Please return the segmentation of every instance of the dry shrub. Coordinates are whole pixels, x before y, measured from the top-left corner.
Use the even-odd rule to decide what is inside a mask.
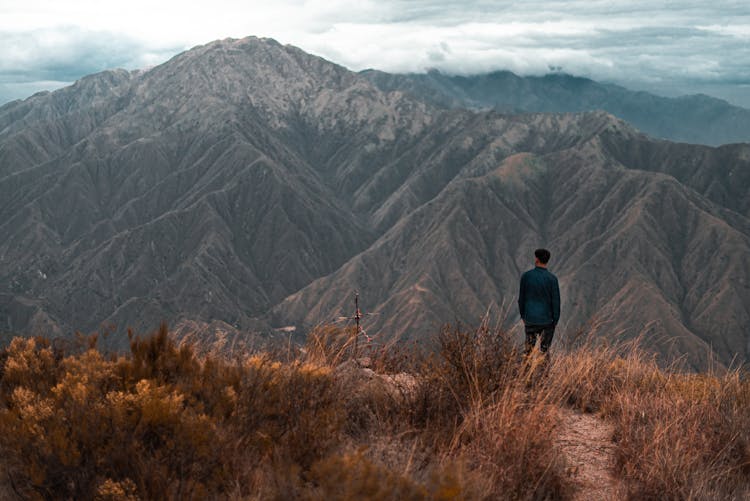
[[[348,359],[354,357],[354,337],[356,328],[352,327],[348,328],[344,328],[333,325],[321,325],[316,327],[308,334],[304,349],[305,359],[311,363],[315,363],[320,365],[335,366]]]
[[[408,417],[413,426],[434,433],[434,440],[444,443],[451,438],[469,411],[492,401],[495,395],[507,385],[515,383],[518,375],[518,353],[510,344],[506,334],[501,331],[492,332],[484,326],[474,330],[468,330],[446,326],[440,332],[437,339],[437,352],[423,359],[417,370],[419,383]]]
[[[645,388],[660,384],[663,379],[663,372],[659,369],[653,356],[648,356],[633,342],[623,343],[597,342],[591,341],[577,349],[554,354],[551,365],[548,390],[554,393],[554,398],[584,412],[597,412],[617,394],[628,388]]]
[[[186,404],[187,396],[173,386],[165,385],[154,379],[135,379],[122,374],[137,374],[137,369],[125,360],[106,359],[94,349],[58,360],[51,359],[48,348],[39,349],[37,341],[16,339],[8,350],[2,386],[4,407],[0,412],[0,441],[14,489],[22,497],[87,499],[112,491],[115,485],[135,485],[141,497],[198,498],[211,489],[220,489],[226,480],[221,462],[214,454],[214,446],[218,441],[215,423],[207,415]]]
[[[515,360],[517,354],[505,332],[500,330],[492,331],[485,326],[472,330],[464,330],[459,327],[444,326],[438,337],[440,363],[438,372],[444,383],[464,410],[472,406],[480,405],[505,384],[514,379]]]
[[[573,491],[562,459],[553,446],[560,405],[598,412],[615,424],[617,446],[615,471],[625,482],[632,499],[739,499],[750,495],[750,384],[738,373],[695,375],[663,370],[634,346],[593,343],[571,350],[555,349],[550,362],[536,356],[524,361],[506,333],[483,326],[474,330],[446,327],[437,335],[432,353],[403,345],[361,353],[372,357],[370,370],[354,359],[349,330],[321,326],[292,360],[280,361],[263,352],[240,360],[195,354],[190,344],[176,345],[164,326],[150,338],[132,338],[129,356],[103,356],[92,341],[66,354],[43,339],[15,339],[0,354],[0,458],[7,486],[17,497],[36,499],[195,499],[231,497],[241,499],[567,499]]]
[[[552,363],[548,388],[556,400],[589,412],[596,411],[615,425],[616,457],[615,473],[623,479],[630,499],[744,499],[750,496],[750,384],[740,372],[728,372],[722,375],[685,373],[674,368],[660,369],[655,357],[647,355],[636,343],[596,343],[590,342],[574,350],[558,354]]]
[[[257,357],[244,362],[196,357],[189,345],[176,346],[164,326],[147,339],[133,338],[129,356],[107,358],[94,348],[79,354],[56,358],[48,344],[35,339],[15,339],[4,353],[0,389],[0,445],[2,460],[13,490],[20,498],[107,499],[199,499],[227,495],[229,490],[243,496],[252,493],[252,478],[265,478],[261,471],[269,465],[303,475],[338,444],[343,414],[329,368],[303,363],[282,364]]]
[[[416,383],[413,377],[403,374],[393,376],[380,374],[368,368],[362,368],[354,359],[338,365],[333,372],[336,385],[336,391],[345,412],[345,427],[348,435],[354,437],[360,435],[367,437],[374,433],[387,433],[396,429],[402,425],[403,411],[410,396],[410,390]]]
[[[553,406],[549,405],[549,393],[541,384],[529,389],[519,353],[506,333],[483,326],[472,330],[446,326],[436,336],[434,353],[421,353],[412,345],[391,347],[389,351],[380,350],[372,359],[378,369],[411,367],[412,374],[385,375],[360,366],[353,360],[342,362],[345,343],[330,341],[345,339],[338,331],[330,330],[313,340],[316,347],[328,347],[316,360],[334,361],[337,367],[334,373],[347,414],[345,433],[351,440],[368,448],[367,454],[322,457],[312,468],[309,479],[316,486],[315,495],[333,499],[453,499],[562,499],[571,492],[571,484],[566,475],[564,463],[553,449],[553,435],[556,419]],[[393,451],[369,451],[370,445],[386,436]],[[387,459],[398,455],[420,458],[405,465]],[[286,494],[293,496],[296,491],[287,484]],[[396,381],[407,382],[400,387]]]
[[[377,431],[390,430],[401,425],[403,406],[413,388],[414,377],[407,374],[385,375],[386,366],[390,368],[401,367],[415,355],[407,356],[408,348],[391,344],[386,347],[376,347],[371,344],[359,343],[355,352],[354,338],[355,328],[345,328],[328,325],[315,327],[308,336],[303,353],[303,358],[307,364],[332,368],[336,387],[337,403],[343,406],[343,424],[348,435],[369,434]],[[362,367],[363,363],[371,367]],[[370,368],[377,367],[377,372]]]
[[[316,487],[303,498],[310,499],[345,500],[357,499],[362,500],[438,500],[461,499],[462,492],[456,478],[447,471],[433,472],[426,484],[421,484],[409,477],[377,464],[366,458],[362,452],[340,456],[332,456],[317,463],[312,469],[310,479]]]
[[[445,327],[438,336],[438,352],[423,364],[418,376],[419,388],[409,407],[408,421],[417,429],[422,440],[443,461],[456,461],[464,466],[462,489],[464,497],[470,499],[562,499],[571,492],[571,483],[566,475],[564,462],[552,447],[556,416],[542,366],[534,373],[535,361],[528,364],[522,360],[519,352],[505,332],[482,327],[473,330]]]
[[[276,461],[292,463],[306,470],[316,461],[327,454],[340,440],[339,434],[343,424],[344,414],[340,397],[337,393],[330,368],[307,363],[297,362],[286,364],[271,361],[264,356],[255,356],[247,362],[237,397],[237,405],[232,425],[242,446],[257,451],[260,457],[274,457]]]
[[[458,459],[471,465],[475,478],[475,490],[477,497],[485,499],[565,499],[572,494],[572,486],[566,474],[566,465],[564,459],[554,448],[554,436],[558,422],[557,407],[546,403],[543,395],[528,394],[520,385],[506,388],[493,404],[476,408],[467,416],[454,438],[453,448],[457,451]]]
[[[627,388],[613,397],[605,409],[616,424],[617,466],[620,474],[629,481],[629,495],[631,499],[747,499],[750,495],[750,384],[736,373],[730,373],[720,377],[707,375],[675,374],[664,375],[662,385]]]
[[[18,386],[23,386],[36,392],[48,393],[57,376],[58,366],[56,358],[48,340],[38,338],[14,338],[7,349],[2,352],[2,380],[0,384],[0,389],[3,399]]]
[[[133,481],[128,479],[118,482],[114,481],[110,479],[106,479],[98,486],[94,501],[139,501],[139,497],[137,493],[137,487]]]

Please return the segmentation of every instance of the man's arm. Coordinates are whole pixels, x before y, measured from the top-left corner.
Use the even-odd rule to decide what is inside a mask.
[[[555,278],[553,286],[552,309],[553,319],[553,323],[556,324],[558,323],[560,315],[560,294],[558,280]]]
[[[520,283],[520,287],[518,301],[518,305],[520,316],[522,320],[524,319],[525,309],[526,277],[525,273],[521,278]]]

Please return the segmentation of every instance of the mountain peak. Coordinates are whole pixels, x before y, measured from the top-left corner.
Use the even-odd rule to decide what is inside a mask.
[[[290,45],[282,45],[274,39],[267,38],[248,37],[240,39],[227,38],[192,48],[144,74],[142,85],[153,88],[157,92],[178,90],[187,94],[234,104],[251,103],[256,106],[266,107],[269,112],[274,108],[287,109],[295,103],[308,98],[314,98],[314,93],[324,88],[338,91],[351,84],[354,76],[344,68],[302,51]]]

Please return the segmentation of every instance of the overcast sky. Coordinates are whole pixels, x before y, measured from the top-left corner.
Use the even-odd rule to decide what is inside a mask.
[[[114,67],[133,69],[153,66],[190,47],[225,37],[263,36],[294,45],[355,70],[374,68],[392,72],[420,72],[433,67],[449,73],[472,74],[506,68],[522,75],[537,75],[556,70],[666,95],[704,92],[750,108],[750,0],[652,1],[633,0],[511,1],[378,0],[374,1],[312,0],[278,0],[271,2],[240,0],[216,0],[196,2],[169,0],[0,0],[0,103],[64,85],[87,74]]]

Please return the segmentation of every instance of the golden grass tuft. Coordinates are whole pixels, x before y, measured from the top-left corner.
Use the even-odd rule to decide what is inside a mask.
[[[553,345],[552,358],[523,358],[507,333],[484,326],[474,330],[446,327],[436,335],[430,351],[396,345],[367,351],[369,368],[353,357],[352,332],[325,325],[312,332],[305,347],[281,357],[269,352],[248,353],[243,359],[197,354],[189,343],[177,345],[164,326],[147,338],[132,337],[130,354],[117,356],[101,354],[92,340],[65,354],[43,339],[14,339],[0,354],[0,466],[5,475],[0,484],[4,496],[22,499],[530,499],[571,499],[576,489],[554,440],[560,426],[560,410],[565,407],[596,414],[614,424],[617,454],[611,472],[621,480],[630,499],[741,499],[750,496],[750,386],[742,373],[694,374],[660,369],[655,360],[634,346],[591,342],[569,350]]]

